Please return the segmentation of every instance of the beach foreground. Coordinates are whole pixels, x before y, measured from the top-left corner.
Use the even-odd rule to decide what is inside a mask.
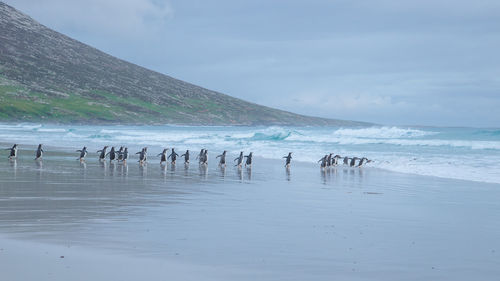
[[[153,159],[145,167],[132,160],[127,165],[100,163],[94,158],[80,164],[71,153],[59,152],[37,163],[27,156],[16,161],[0,161],[0,271],[7,280],[163,280],[167,278],[188,280],[496,280],[500,274],[500,219],[500,185],[397,173],[373,168],[354,169],[339,167],[323,172],[315,165],[297,162],[287,171],[279,161],[256,158],[253,169],[237,169],[231,165],[221,170],[215,163],[213,154],[207,170],[192,162],[188,169],[182,164],[161,166]]]

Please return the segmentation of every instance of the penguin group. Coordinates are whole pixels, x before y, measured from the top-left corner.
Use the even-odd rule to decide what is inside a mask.
[[[334,154],[332,153],[328,153],[330,154],[325,154],[322,158],[318,160],[318,164],[319,162],[322,169],[333,167],[339,165],[339,160],[343,158],[343,165],[346,165],[350,167],[361,167],[367,163],[371,162],[373,161],[365,157],[360,158],[356,157],[349,157],[347,156],[343,157],[339,155],[331,156]],[[355,161],[359,160],[357,163]]]
[[[98,155],[98,160],[102,162],[109,160],[110,162],[117,161],[125,164],[129,158],[128,148],[121,146],[117,151],[114,146],[108,150],[109,146],[105,146],[101,149],[96,151]],[[171,165],[175,165],[178,157],[184,157],[184,164],[189,166],[190,156],[190,151],[186,150],[185,154],[179,155],[175,150],[175,148],[171,148],[169,153],[169,148],[165,148],[161,153],[157,154],[157,157],[160,157],[160,164],[165,164],[170,160]],[[241,168],[244,162],[245,167],[251,167],[252,163],[253,153],[251,152],[247,155],[243,155],[243,150],[238,157],[233,160],[238,162],[235,166]],[[143,147],[142,150],[135,153],[139,157],[138,162],[142,165],[147,163],[148,155],[148,147]],[[196,159],[199,159],[200,166],[208,166],[208,149],[202,149]],[[18,145],[14,144],[11,148],[4,149],[10,151],[8,159],[12,160],[17,158],[18,154]],[[84,147],[75,151],[79,153],[77,160],[84,162],[88,154],[87,146]],[[226,157],[227,151],[225,150],[215,158],[219,158],[219,167],[226,167]],[[42,144],[39,144],[35,154],[35,160],[41,160],[44,151],[42,148]]]
[[[341,158],[344,165],[351,167],[360,167],[373,161],[365,157],[360,158],[336,155],[330,153],[325,155],[317,161],[322,169],[338,166]],[[126,163],[129,157],[128,148],[122,146],[116,151],[114,146],[107,152],[109,146],[105,146],[97,152],[99,161],[104,161],[108,158],[110,162],[114,161]],[[186,150],[184,154],[180,155],[176,153],[174,148],[170,148],[170,154],[168,155],[169,148],[166,148],[156,156],[160,158],[160,164],[165,164],[170,159],[172,165],[176,165],[177,157],[184,157],[184,164],[189,166],[190,156],[190,151]],[[232,161],[237,163],[233,166],[240,168],[244,165],[249,168],[252,166],[253,152],[245,156],[243,151]],[[208,166],[208,149],[202,149],[197,157],[200,166]],[[134,153],[140,156],[138,161],[141,165],[146,164],[148,155],[148,147],[143,147],[141,151]],[[15,144],[11,147],[4,150],[10,150],[9,159],[16,159],[18,154],[18,145]],[[226,167],[226,157],[227,151],[225,150],[215,158],[220,160],[218,164],[221,167]],[[82,149],[76,150],[79,154],[78,161],[84,162],[88,152],[85,145]],[[35,160],[41,160],[44,152],[40,143],[35,153]],[[285,161],[285,167],[289,168],[291,164],[292,152],[290,152],[284,157]]]

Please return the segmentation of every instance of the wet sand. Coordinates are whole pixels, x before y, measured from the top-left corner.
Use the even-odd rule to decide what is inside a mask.
[[[208,169],[200,169],[195,162],[186,169],[183,164],[160,166],[154,157],[145,167],[132,160],[126,165],[99,162],[90,157],[84,165],[75,160],[75,155],[61,151],[47,156],[41,163],[25,155],[16,161],[0,160],[0,272],[10,280],[135,280],[139,279],[162,280],[169,277],[184,280],[495,280],[500,274],[500,200],[500,185],[394,173],[371,168],[355,169],[339,167],[323,172],[315,165],[295,162],[290,170],[286,170],[281,162],[256,158],[253,169],[218,168],[211,154]]]

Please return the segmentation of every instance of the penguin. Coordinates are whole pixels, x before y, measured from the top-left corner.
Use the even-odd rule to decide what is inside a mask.
[[[247,158],[246,160],[245,167],[251,167],[252,163],[253,152],[250,152],[249,155],[243,157]]]
[[[326,166],[328,167],[332,166],[333,162],[332,164],[332,157],[333,153],[330,153],[327,158],[326,161]]]
[[[42,158],[43,152],[44,152],[42,148],[42,144],[39,144],[37,149],[36,152],[35,156],[35,160],[41,160]]]
[[[241,151],[239,157],[235,158],[234,161],[238,160],[237,161],[237,164],[234,166],[238,166],[240,168],[242,165],[243,160],[244,156],[243,155],[243,151]]]
[[[199,159],[199,164],[202,164],[203,162],[204,150],[206,149],[201,149],[200,153],[199,154],[196,159]]]
[[[109,152],[105,155],[108,155],[109,153],[110,162],[116,159],[116,154],[114,146],[113,148],[112,146],[110,152]]]
[[[168,148],[165,149],[160,153],[156,156],[161,156],[160,163],[161,164],[167,161],[167,154]]]
[[[82,162],[84,161],[86,156],[88,152],[87,151],[87,147],[84,146],[81,150],[77,150],[75,151],[80,152],[80,154],[79,158],[76,159],[79,160]]]
[[[17,144],[15,144],[11,147],[13,148],[8,148],[4,150],[10,150],[10,153],[8,159],[18,158],[17,157],[17,153],[18,151]]]
[[[220,158],[219,165],[220,166],[224,166],[225,168],[226,164],[226,155],[227,151],[225,149],[222,154],[217,156],[216,157],[216,158]]]
[[[285,167],[289,168],[290,167],[290,163],[292,158],[292,152],[289,152],[288,156],[286,156],[282,157],[287,159],[286,160]]]
[[[345,165],[349,165],[349,159],[352,159],[346,156],[345,158],[344,156],[343,163]]]
[[[202,164],[207,165],[208,165],[208,150],[206,149],[205,148],[203,156],[203,160]]]
[[[174,150],[174,148],[171,149],[171,154],[167,157],[170,158],[171,158],[172,164],[175,165],[176,159],[178,155]]]
[[[101,161],[105,161],[105,157],[107,154],[106,155],[106,150],[108,147],[109,146],[104,146],[102,150],[98,150],[97,153],[101,153],[99,155],[99,160]]]
[[[126,164],[126,162],[128,158],[129,154],[128,152],[128,148],[126,147],[125,147],[121,155],[122,155],[122,162]]]
[[[361,157],[359,164],[358,163],[357,167],[361,167],[363,164],[372,162],[372,160],[370,160],[365,157],[363,157],[362,159]]]
[[[339,164],[338,160],[343,157],[339,156],[341,155],[335,155],[332,159],[332,165],[337,166]]]
[[[355,161],[359,159],[358,157],[353,157],[352,160],[351,158],[350,167],[354,167],[355,165]]]
[[[325,168],[327,165],[327,163],[328,155],[326,155],[319,160],[317,161],[322,163],[320,165],[321,168]]]
[[[123,159],[123,151],[124,147],[122,146],[120,146],[120,149],[116,152],[117,154],[117,161],[122,161]]]
[[[137,161],[141,164],[142,164],[146,163],[147,159],[147,147],[143,147],[141,151],[136,153],[137,154],[139,154],[139,161]]]
[[[180,156],[183,157],[185,158],[185,164],[189,164],[189,157],[190,159],[189,154],[189,150],[185,150],[187,151],[182,155]]]

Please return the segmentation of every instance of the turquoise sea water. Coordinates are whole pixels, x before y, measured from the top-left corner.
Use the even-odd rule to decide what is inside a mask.
[[[455,128],[407,127],[376,126],[372,127],[254,127],[208,127],[186,126],[97,126],[24,124],[0,124],[0,142],[21,144],[21,155],[31,154],[32,146],[42,142],[50,152],[50,147],[66,148],[70,150],[87,146],[90,152],[94,152],[104,145],[117,146],[128,146],[131,152],[139,151],[141,147],[148,146],[151,155],[156,155],[163,148],[175,147],[177,152],[183,152],[188,148],[195,156],[202,147],[208,149],[210,153],[217,154],[223,150],[227,150],[231,158],[235,158],[240,151],[253,152],[256,158],[280,159],[289,152],[293,152],[293,161],[315,162],[328,152],[347,156],[367,157],[374,160],[369,166],[400,172],[485,182],[500,183],[500,129]]]

